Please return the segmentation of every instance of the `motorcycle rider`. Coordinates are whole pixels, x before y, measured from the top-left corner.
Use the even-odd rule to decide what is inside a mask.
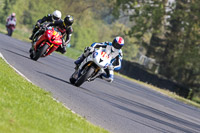
[[[111,63],[113,64],[108,67],[109,68],[104,69],[106,73],[101,74],[100,77],[100,78],[105,80],[109,82],[112,82],[114,78],[114,70],[119,70],[121,67],[121,63],[123,56],[123,54],[121,48],[122,48],[124,44],[124,40],[123,38],[118,36],[119,37],[113,38],[115,39],[111,42],[94,43],[90,46],[92,47],[86,47],[83,54],[74,62],[76,65],[76,67],[78,67],[86,57],[94,51],[94,48],[98,48],[100,47],[105,48],[106,53],[108,53],[108,55],[112,57]]]
[[[73,32],[72,25],[74,21],[74,20],[73,16],[69,15],[68,15],[64,18],[64,22],[63,20],[59,20],[52,22],[49,23],[45,26],[56,26],[61,33],[63,37],[62,38],[62,45],[57,48],[56,51],[58,51],[62,53],[63,55],[66,51],[66,45],[70,42],[71,38]],[[66,38],[64,41],[64,37],[66,36]]]
[[[8,34],[6,35],[12,36],[12,33],[15,28],[16,24],[16,14],[14,12],[7,18],[6,22],[6,26]],[[12,29],[11,26],[10,25],[12,25]]]
[[[55,21],[60,20],[62,15],[60,11],[59,10],[55,10],[52,14],[47,14],[49,15],[45,16],[41,19],[39,19],[34,27],[33,32],[32,30],[32,34],[29,39],[32,40],[33,40],[33,38],[35,34],[39,29],[40,25],[45,22],[51,22]]]

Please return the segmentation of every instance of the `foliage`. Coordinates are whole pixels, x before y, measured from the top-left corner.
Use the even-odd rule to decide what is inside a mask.
[[[199,13],[200,9],[198,5],[200,5],[200,1],[196,0],[186,1],[188,0],[181,0],[174,3],[170,3],[166,0],[154,0],[156,1],[148,0],[144,1],[138,0],[117,0],[115,7],[114,15],[117,17],[124,16],[128,16],[130,21],[133,23],[132,28],[126,33],[131,37],[136,37],[138,40],[138,44],[142,44],[146,48],[147,52],[147,56],[154,58],[160,65],[160,73],[170,79],[174,80],[179,83],[189,88],[191,88],[196,95],[200,92],[200,58],[199,60],[200,52],[199,40],[200,26],[200,17]],[[152,33],[149,41],[144,38],[148,33]]]
[[[167,69],[173,72],[172,73],[171,77],[186,86],[190,87],[195,92],[199,92],[200,90],[199,85],[200,87],[200,58],[199,60],[200,52],[199,40],[200,32],[200,22],[199,7],[196,5],[200,4],[200,1],[194,0],[189,2],[185,1],[177,1],[176,6],[177,7],[173,10],[173,14],[171,14],[171,19],[170,17],[169,21],[171,25],[167,27],[166,40],[167,38],[167,46],[165,50],[165,53],[169,53],[169,56],[171,53],[171,57],[167,56],[166,55],[165,61],[169,64],[163,63],[163,65],[167,65],[166,69]],[[174,45],[170,46],[175,41]],[[166,75],[166,71],[164,74]],[[182,12],[185,11],[184,13]]]
[[[122,24],[124,21],[120,23],[114,19],[111,13],[113,10],[113,5],[116,0],[91,0],[93,1],[85,0],[79,1],[69,0],[64,0],[66,1],[60,0],[25,0],[27,1],[21,0],[2,0],[3,4],[0,8],[0,17],[1,23],[5,23],[5,19],[10,13],[15,12],[17,19],[17,28],[27,28],[31,29],[35,24],[38,19],[40,19],[46,15],[51,13],[58,8],[62,13],[62,19],[68,14],[73,15],[75,20],[73,26],[73,31],[72,38],[70,43],[73,48],[83,51],[85,47],[90,45],[95,42],[112,41],[115,36],[121,36],[125,37],[125,45],[128,46],[123,48],[124,54],[124,58],[128,60],[132,60],[136,54],[138,49],[136,45],[132,45],[135,40],[124,35],[124,30],[127,30],[128,28],[126,25]],[[134,51],[134,54],[130,54],[129,51]]]
[[[90,45],[94,42],[112,41],[115,36],[121,36],[125,38],[125,45],[123,49],[124,55],[124,59],[131,61],[135,59],[138,48],[141,44],[146,50],[146,55],[155,59],[160,65],[160,73],[168,78],[180,83],[192,89],[194,93],[200,92],[199,88],[200,84],[200,63],[199,59],[200,51],[199,43],[200,19],[199,10],[200,1],[196,0],[182,0],[169,4],[167,0],[109,0],[95,0],[91,1],[87,0],[78,1],[70,0],[56,0],[58,1],[50,0],[1,0],[2,5],[0,7],[0,17],[1,23],[5,23],[6,16],[15,11],[17,15],[17,27],[21,28],[28,27],[32,27],[38,19],[43,17],[45,15],[51,13],[56,9],[60,10],[62,13],[63,19],[65,15],[70,14],[74,16],[75,20],[73,25],[74,31],[71,42],[71,46],[82,51],[86,46]],[[114,14],[116,18],[112,18]]]
[[[12,13],[10,11],[12,7],[13,3],[14,5],[16,1],[14,0],[3,0],[5,1],[1,0],[0,3],[0,5],[4,5],[0,7],[1,8],[3,9],[0,11],[0,22],[4,22],[5,24],[5,21],[8,15],[11,15],[8,13]]]

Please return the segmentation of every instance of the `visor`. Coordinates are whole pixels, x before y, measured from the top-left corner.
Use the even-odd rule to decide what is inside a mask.
[[[121,49],[123,45],[121,45],[116,42],[115,42],[112,44],[114,48],[119,49]]]
[[[53,16],[54,21],[55,20],[59,20],[59,18],[55,16]]]

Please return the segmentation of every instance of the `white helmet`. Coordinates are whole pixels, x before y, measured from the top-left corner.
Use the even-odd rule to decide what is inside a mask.
[[[52,17],[54,21],[57,20],[61,19],[61,12],[57,10],[55,10],[52,15],[54,17]]]

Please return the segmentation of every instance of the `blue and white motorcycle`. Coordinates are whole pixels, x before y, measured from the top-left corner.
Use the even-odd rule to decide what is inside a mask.
[[[70,82],[76,86],[80,86],[86,81],[90,82],[97,78],[100,74],[104,73],[104,69],[105,69],[111,65],[113,65],[109,62],[111,62],[111,57],[106,53],[104,49],[100,47],[99,49],[95,49],[89,56],[85,58],[83,62],[82,62],[78,68],[75,68],[75,72],[71,75],[70,80]]]

